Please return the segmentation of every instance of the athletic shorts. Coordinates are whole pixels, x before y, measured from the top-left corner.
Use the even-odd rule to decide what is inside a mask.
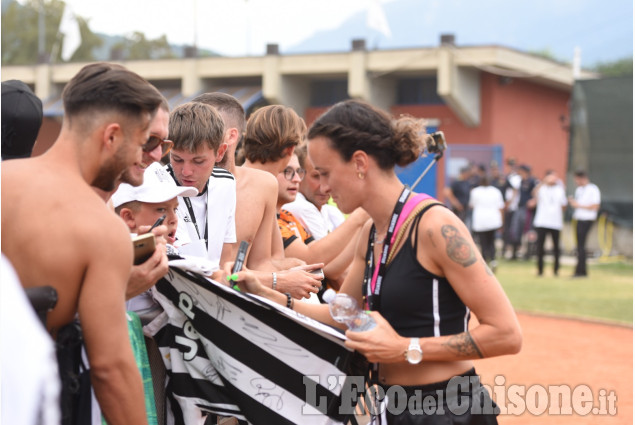
[[[406,425],[449,424],[456,425],[489,425],[498,423],[496,418],[500,410],[491,398],[487,390],[481,385],[479,377],[473,368],[462,375],[454,377],[446,381],[420,386],[380,386],[377,390],[376,399],[380,403],[377,417],[372,418],[371,424]]]

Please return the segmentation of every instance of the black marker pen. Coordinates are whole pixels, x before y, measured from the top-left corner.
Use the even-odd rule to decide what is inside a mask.
[[[166,216],[165,214],[158,219],[157,220],[146,233],[150,233],[153,229],[159,226],[163,223],[166,218]]]

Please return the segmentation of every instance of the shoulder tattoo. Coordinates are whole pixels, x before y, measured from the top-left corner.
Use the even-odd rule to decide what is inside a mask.
[[[453,352],[460,355],[467,356],[472,356],[476,355],[480,358],[484,358],[481,352],[468,331],[455,335],[453,335],[443,344],[447,347]]]
[[[441,232],[446,242],[446,252],[451,259],[464,267],[468,267],[476,262],[476,256],[471,246],[467,240],[459,234],[459,232],[457,228],[451,225],[443,225],[441,228]]]

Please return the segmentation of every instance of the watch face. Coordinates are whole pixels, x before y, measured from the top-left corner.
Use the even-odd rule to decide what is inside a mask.
[[[411,364],[417,364],[421,362],[422,358],[422,352],[413,349],[409,349],[407,352],[407,361]]]

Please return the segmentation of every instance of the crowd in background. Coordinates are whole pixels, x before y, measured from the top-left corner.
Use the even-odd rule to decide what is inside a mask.
[[[530,165],[518,163],[515,158],[509,158],[506,163],[509,172],[503,174],[497,161],[492,161],[487,168],[484,164],[470,164],[461,168],[459,174],[444,191],[445,198],[455,213],[462,219],[478,241],[484,258],[495,271],[498,257],[516,261],[521,255],[524,260],[537,256],[537,274],[543,276],[546,235],[550,235],[554,264],[553,273],[557,277],[560,267],[561,245],[560,234],[563,228],[566,209],[569,205],[573,210],[572,218],[576,223],[575,235],[578,264],[574,273],[575,277],[586,276],[586,240],[592,223],[596,220],[600,202],[600,190],[589,181],[587,173],[583,170],[575,171],[576,190],[567,198],[565,184],[554,170],[548,170],[542,178],[534,177]]]

